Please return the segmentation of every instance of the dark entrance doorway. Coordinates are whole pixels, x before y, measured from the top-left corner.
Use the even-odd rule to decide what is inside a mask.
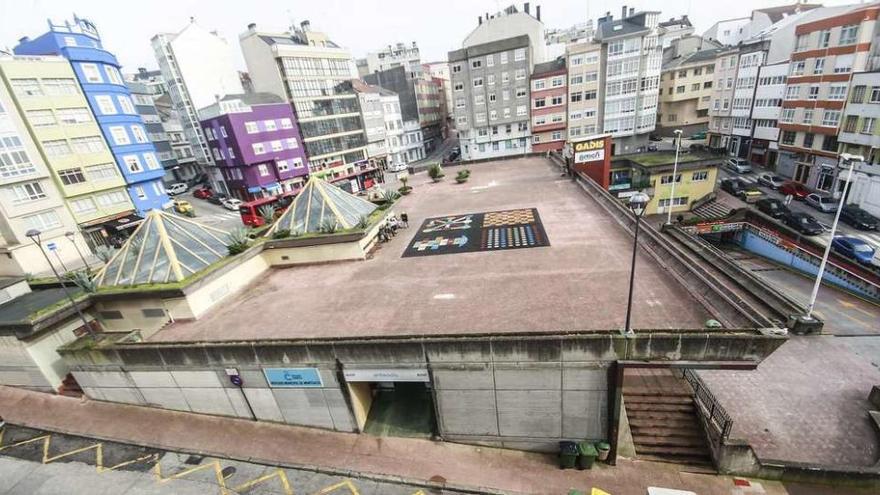
[[[362,432],[377,436],[387,436],[429,438],[436,432],[435,412],[430,384],[426,382],[350,382],[348,384],[359,425]]]

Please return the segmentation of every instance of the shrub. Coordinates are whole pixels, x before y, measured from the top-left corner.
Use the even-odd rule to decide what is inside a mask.
[[[88,273],[84,270],[80,270],[73,272],[69,272],[69,278],[79,287],[84,291],[88,293],[95,293],[97,290],[97,286]]]
[[[338,228],[337,223],[333,222],[326,221],[322,223],[319,229],[321,233],[328,234],[332,234],[336,232]]]
[[[400,188],[399,187],[398,192],[402,195],[407,195],[411,192],[413,188],[410,186],[404,186]]]
[[[398,199],[399,199],[400,195],[398,192],[390,190],[384,192],[383,197],[384,200],[386,205],[391,206],[389,205]]]
[[[266,204],[259,208],[259,213],[261,217],[267,225],[272,223],[274,220],[276,212],[276,208],[274,206]]]
[[[272,238],[275,239],[282,239],[287,238],[291,236],[291,231],[288,229],[278,229],[273,233]]]
[[[361,229],[365,229],[368,227],[369,223],[367,216],[361,216],[356,226]]]
[[[402,188],[404,188],[408,187],[408,176],[405,176],[400,178],[400,181],[402,185]]]
[[[242,227],[240,227],[229,232],[228,237],[229,244],[227,245],[228,255],[233,256],[242,253],[249,247],[251,239],[249,230]]]
[[[430,166],[428,170],[428,174],[435,182],[439,182],[445,175],[440,165],[436,163]]]
[[[462,170],[461,170],[457,173],[456,178],[457,183],[463,183],[467,181],[469,177],[470,173],[470,171],[466,169]]]

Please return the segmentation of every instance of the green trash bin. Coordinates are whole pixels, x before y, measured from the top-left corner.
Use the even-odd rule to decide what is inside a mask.
[[[571,469],[575,468],[579,452],[577,444],[575,442],[565,441],[560,441],[559,444],[560,448],[559,457],[559,463],[560,469]]]
[[[594,445],[590,442],[579,442],[577,445],[579,454],[578,459],[578,469],[591,469],[592,466],[598,454],[598,452]]]

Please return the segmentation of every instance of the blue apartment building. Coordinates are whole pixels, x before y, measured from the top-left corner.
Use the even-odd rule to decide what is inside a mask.
[[[152,209],[162,209],[169,206],[170,201],[162,182],[165,171],[143,120],[136,107],[130,90],[123,79],[117,58],[110,52],[103,48],[100,36],[95,26],[88,20],[74,16],[73,22],[58,24],[48,21],[49,31],[35,39],[23,38],[13,50],[16,55],[61,55],[69,60],[85,96],[120,169],[126,181],[128,192],[140,216]]]

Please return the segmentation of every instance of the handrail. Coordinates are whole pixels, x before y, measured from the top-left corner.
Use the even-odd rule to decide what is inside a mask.
[[[720,444],[726,443],[732,428],[733,422],[728,413],[708,388],[700,377],[692,369],[685,369],[683,374],[685,379],[690,385],[694,392],[695,403],[699,406],[704,415],[707,425],[716,430]]]

